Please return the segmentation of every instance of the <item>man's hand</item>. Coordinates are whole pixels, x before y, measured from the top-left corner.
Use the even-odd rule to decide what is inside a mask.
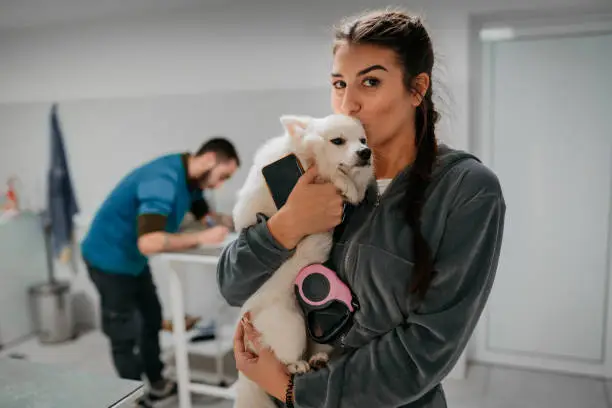
[[[147,256],[162,252],[171,252],[184,250],[203,245],[213,245],[222,243],[228,235],[229,231],[227,227],[221,226],[217,226],[202,231],[194,232],[189,232],[177,234],[171,234],[159,231],[143,235],[138,240],[138,247],[142,254]]]
[[[235,227],[234,226],[233,218],[231,215],[220,213],[211,213],[201,219],[201,223],[205,225],[211,226],[220,225],[227,227],[231,231],[233,231]]]
[[[232,232],[235,228],[232,216],[227,214],[218,214],[219,216],[219,220],[221,225],[226,226]]]
[[[204,245],[219,244],[223,242],[227,236],[229,232],[228,228],[224,226],[216,226],[197,233],[197,240],[200,245]]]

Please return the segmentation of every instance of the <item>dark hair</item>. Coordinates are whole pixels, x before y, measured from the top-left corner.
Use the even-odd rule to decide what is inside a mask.
[[[228,161],[232,160],[236,161],[237,166],[240,166],[240,160],[237,152],[233,144],[228,140],[224,138],[219,137],[210,139],[203,144],[196,153],[196,157],[202,155],[208,152],[214,152],[217,156],[218,160],[223,161]]]
[[[409,92],[416,92],[415,77],[422,73],[427,73],[431,79],[434,62],[434,55],[432,43],[428,33],[421,20],[399,10],[386,10],[367,13],[347,21],[335,31],[336,47],[342,43],[375,45],[391,49],[396,53],[404,72],[404,85]],[[429,287],[434,276],[434,267],[432,253],[421,231],[421,216],[426,190],[429,184],[437,152],[437,143],[435,133],[435,125],[440,117],[433,104],[431,86],[429,86],[418,107],[415,120],[416,134],[415,142],[416,148],[416,157],[409,174],[409,185],[405,194],[405,215],[414,235],[413,243],[415,255],[415,261],[410,291],[417,294],[418,299],[422,300]]]

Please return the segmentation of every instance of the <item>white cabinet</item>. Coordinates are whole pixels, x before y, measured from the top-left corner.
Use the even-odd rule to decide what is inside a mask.
[[[612,156],[612,34],[599,34],[502,41],[485,44],[484,54],[483,123],[479,133],[483,160],[500,176],[507,203],[506,228],[498,272],[488,306],[478,328],[474,358],[479,361],[612,377]]]

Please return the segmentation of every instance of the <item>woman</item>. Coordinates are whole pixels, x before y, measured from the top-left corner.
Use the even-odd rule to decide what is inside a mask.
[[[369,146],[373,152],[376,180],[363,203],[353,211],[335,244],[330,258],[339,276],[351,287],[361,306],[354,316],[354,322],[339,344],[339,356],[332,358],[327,367],[294,377],[287,374],[283,366],[268,350],[260,349],[257,357],[244,351],[241,328],[237,332],[235,348],[237,368],[281,402],[300,408],[326,408],[447,407],[440,383],[452,368],[467,344],[488,298],[498,261],[505,217],[505,203],[497,177],[472,155],[436,143],[435,126],[438,116],[432,101],[431,80],[434,56],[431,40],[420,20],[397,10],[367,14],[347,23],[337,31],[331,79],[333,111],[358,117],[365,126]],[[340,222],[340,204],[335,191],[302,181],[296,187],[284,207],[270,219],[261,218],[256,225],[243,231],[238,239],[224,251],[217,271],[221,292],[230,304],[239,306],[263,284],[271,272],[289,257],[299,240],[306,235],[336,227]],[[258,335],[245,318],[243,331],[254,341]]]

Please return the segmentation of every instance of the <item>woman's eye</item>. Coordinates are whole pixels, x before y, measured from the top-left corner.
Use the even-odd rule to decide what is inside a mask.
[[[331,139],[330,142],[335,145],[343,145],[345,142],[345,140],[341,138],[333,138],[335,139]]]
[[[342,89],[346,87],[346,83],[344,81],[340,80],[333,82],[333,87],[337,89]]]
[[[363,84],[367,87],[375,87],[379,85],[381,81],[375,78],[366,78],[363,82]]]

